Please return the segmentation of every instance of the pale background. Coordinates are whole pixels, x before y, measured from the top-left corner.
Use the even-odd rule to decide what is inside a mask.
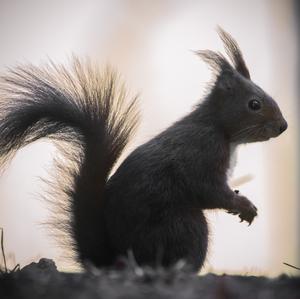
[[[211,75],[206,66],[190,50],[205,49],[223,50],[215,31],[216,25],[220,25],[237,39],[243,51],[253,79],[277,100],[289,124],[289,130],[278,138],[266,143],[248,145],[240,148],[238,163],[233,179],[250,174],[254,178],[238,188],[256,204],[260,214],[251,227],[238,223],[239,219],[223,212],[207,213],[211,224],[211,241],[208,259],[204,270],[217,272],[276,275],[282,272],[297,273],[282,264],[286,262],[299,266],[299,213],[298,182],[299,178],[298,141],[298,112],[297,67],[298,61],[296,12],[293,1],[267,0],[237,1],[165,0],[122,0],[82,1],[0,0],[0,71],[5,73],[5,68],[20,62],[42,63],[49,57],[56,62],[66,62],[72,53],[103,62],[109,62],[119,69],[131,91],[141,93],[142,122],[131,148],[147,140],[189,111],[201,99],[205,86]],[[27,147],[19,152],[8,171],[0,178],[0,225],[5,231],[5,245],[11,264],[15,262],[24,265],[41,257],[54,258],[61,269],[67,269],[69,265],[46,230],[39,224],[47,219],[47,206],[38,196],[45,188],[38,177],[47,177],[47,172],[51,167],[54,147],[43,141]]]

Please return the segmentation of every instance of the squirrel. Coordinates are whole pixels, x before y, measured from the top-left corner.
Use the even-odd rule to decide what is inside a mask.
[[[2,78],[1,89],[0,151],[1,165],[8,161],[18,149],[40,138],[48,137],[57,143],[66,142],[76,146],[78,155],[74,155],[65,148],[64,152],[69,159],[77,162],[78,170],[70,170],[66,165],[64,176],[72,177],[72,185],[62,187],[69,200],[69,208],[65,210],[65,216],[68,220],[64,228],[72,237],[78,261],[85,265],[90,263],[98,267],[112,266],[120,256],[126,256],[130,250],[139,265],[156,266],[158,261],[163,267],[170,267],[182,259],[196,271],[200,270],[206,258],[209,232],[207,222],[203,211],[207,209],[222,209],[251,224],[257,213],[257,209],[251,201],[237,191],[231,190],[227,182],[231,155],[234,148],[241,144],[264,141],[278,136],[287,129],[287,124],[276,102],[264,91],[252,81],[241,51],[235,39],[219,27],[218,33],[224,45],[229,60],[223,54],[209,50],[203,50],[195,52],[210,66],[215,76],[208,93],[193,111],[147,142],[134,149],[113,173],[113,168],[137,127],[138,121],[137,97],[129,97],[124,84],[120,83],[120,77],[109,68],[102,72],[91,64],[75,58],[70,69],[50,62],[46,67],[18,66]],[[60,165],[60,171],[64,171],[64,165]]]

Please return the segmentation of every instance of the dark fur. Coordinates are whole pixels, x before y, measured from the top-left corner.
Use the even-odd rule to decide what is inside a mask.
[[[6,85],[1,89],[6,92],[2,102],[5,112],[0,124],[0,144],[1,156],[6,158],[9,153],[28,143],[45,136],[77,143],[83,146],[79,171],[74,174],[74,187],[70,193],[71,213],[68,217],[72,219],[69,229],[74,239],[80,261],[94,263],[97,267],[112,264],[116,257],[127,254],[131,249],[138,263],[154,265],[158,262],[167,267],[180,259],[186,260],[196,271],[202,267],[207,252],[208,232],[207,224],[203,213],[203,209],[225,209],[251,224],[257,214],[255,206],[245,197],[234,193],[226,183],[231,149],[239,144],[267,140],[278,135],[286,129],[287,125],[277,105],[272,98],[250,80],[250,76],[237,43],[224,30],[218,29],[234,68],[222,54],[209,51],[196,52],[215,69],[216,80],[210,92],[194,111],[131,153],[108,181],[109,173],[127,142],[136,123],[136,114],[134,110],[134,102],[122,109],[124,94],[115,90],[115,77],[108,73],[101,76],[89,67],[85,68],[76,62],[72,73],[61,67],[53,66],[49,69],[29,68],[18,68],[4,78]],[[259,100],[262,107],[259,111],[249,110],[248,103],[253,99]],[[74,134],[79,137],[74,142]]]

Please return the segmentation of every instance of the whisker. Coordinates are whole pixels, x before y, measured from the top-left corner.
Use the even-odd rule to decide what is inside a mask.
[[[240,130],[234,134],[233,134],[232,138],[234,139],[238,139],[244,135],[247,135],[249,137],[253,137],[254,135],[257,131],[256,129],[260,129],[262,128],[258,125],[254,125],[247,127]]]

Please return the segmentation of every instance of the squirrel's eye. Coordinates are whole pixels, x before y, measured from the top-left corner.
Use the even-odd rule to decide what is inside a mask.
[[[249,100],[248,107],[252,110],[256,110],[254,111],[261,109],[261,103],[257,100],[251,100],[250,102]]]

